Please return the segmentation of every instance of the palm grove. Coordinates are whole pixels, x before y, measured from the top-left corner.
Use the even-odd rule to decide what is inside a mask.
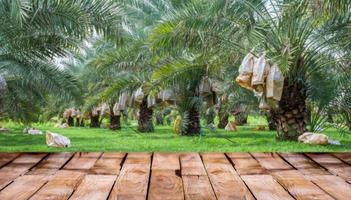
[[[132,116],[137,116],[139,132],[154,132],[154,123],[161,124],[165,121],[179,125],[179,132],[183,135],[199,135],[201,131],[201,117],[209,124],[213,124],[216,113],[219,120],[218,128],[224,128],[230,115],[234,115],[238,125],[245,123],[249,112],[259,112],[266,115],[271,128],[277,130],[276,139],[293,140],[307,130],[318,131],[326,120],[342,131],[351,128],[351,88],[350,73],[351,39],[350,35],[351,7],[347,0],[318,0],[301,1],[293,0],[220,0],[216,1],[196,0],[187,1],[175,0],[90,1],[86,0],[66,1],[25,1],[0,0],[0,19],[0,118],[29,123],[63,115],[69,125],[99,127],[103,118],[108,118],[110,129],[120,129],[122,118],[126,122]],[[249,53],[257,57],[264,55],[267,62],[275,64],[284,78],[281,99],[265,111],[259,111],[261,99],[251,91],[240,87],[235,81],[243,58]]]

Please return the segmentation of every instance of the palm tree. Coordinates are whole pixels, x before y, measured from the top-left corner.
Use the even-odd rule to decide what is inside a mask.
[[[204,49],[210,46],[203,44],[209,43],[212,51],[216,56],[236,52],[242,56],[251,51],[257,55],[264,53],[269,62],[277,64],[285,77],[282,96],[277,108],[270,110],[277,127],[277,133],[276,138],[283,140],[289,139],[294,140],[305,131],[309,116],[306,102],[313,90],[311,76],[317,72],[330,73],[334,74],[337,68],[336,55],[332,53],[330,44],[327,38],[322,34],[323,26],[330,19],[322,20],[318,17],[313,17],[313,1],[234,1],[230,2],[224,0],[215,2],[199,1],[193,1],[189,3],[180,11],[176,11],[155,30],[154,44],[171,48],[180,47],[179,49],[189,48],[193,50]],[[330,5],[334,1],[324,1],[325,5]],[[350,10],[349,4],[340,7]]]
[[[56,0],[52,1],[29,1],[23,0],[15,1],[5,0],[0,2],[0,77],[6,81],[6,91],[1,101],[0,108],[11,117],[24,120],[26,118],[31,121],[30,116],[36,115],[34,107],[40,107],[41,102],[45,102],[46,95],[50,93],[58,98],[62,98],[71,99],[79,94],[79,87],[76,80],[69,72],[69,71],[61,66],[57,66],[55,58],[68,55],[71,50],[78,50],[80,42],[94,33],[102,33],[112,35],[118,35],[118,27],[120,20],[120,12],[118,7],[114,2],[110,1],[93,2],[85,0],[71,1],[60,1]]]

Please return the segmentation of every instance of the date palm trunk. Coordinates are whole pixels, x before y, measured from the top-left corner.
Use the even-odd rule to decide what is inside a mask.
[[[138,131],[143,132],[152,132],[154,131],[154,127],[152,119],[153,114],[153,110],[152,108],[148,108],[147,97],[148,96],[145,96],[142,101],[142,102],[139,107],[139,112],[138,127]]]
[[[74,125],[74,118],[70,116],[68,116],[67,123],[70,127],[73,127]]]
[[[99,128],[100,126],[99,117],[100,115],[98,111],[98,115],[93,115],[92,112],[89,113],[90,117],[90,127],[93,128]]]
[[[121,124],[120,120],[121,116],[119,115],[115,115],[113,111],[113,107],[110,107],[110,122],[109,129],[113,130],[117,130],[121,129]]]
[[[182,135],[189,135],[187,136],[195,135],[199,135],[200,133],[201,126],[200,125],[200,114],[198,110],[196,105],[194,105],[189,109],[187,118],[185,119],[186,121],[186,126],[182,132]]]
[[[306,130],[306,125],[308,122],[308,111],[306,105],[306,89],[303,83],[294,81],[290,82],[287,77],[284,82],[283,94],[279,104],[278,108],[271,112],[273,119],[275,122],[277,127],[277,131],[276,138],[279,140],[297,140],[298,136],[302,135]]]

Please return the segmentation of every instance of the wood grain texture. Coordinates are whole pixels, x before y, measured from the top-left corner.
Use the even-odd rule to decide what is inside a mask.
[[[342,178],[332,175],[314,175],[310,176],[310,178],[313,182],[336,199],[343,200],[347,200],[351,199],[351,185],[343,180]]]
[[[147,195],[151,164],[151,153],[132,153],[127,155],[127,157],[121,170],[118,178],[113,188],[109,197],[109,200],[122,200],[126,199],[145,200]]]
[[[7,164],[17,157],[18,155],[19,157],[19,153],[0,153],[0,168]]]
[[[258,161],[253,158],[249,153],[227,153],[227,155],[233,163],[236,170],[240,175],[259,174],[263,174],[267,173],[265,169],[260,165]]]
[[[311,200],[315,199],[332,200],[333,198],[326,193],[317,186],[305,178],[304,177],[301,173],[296,170],[287,170],[283,171],[277,171],[272,173],[274,179],[278,181],[286,190],[288,190],[291,195],[295,198],[301,200]]]
[[[302,174],[306,175],[315,174],[324,175],[331,174],[316,163],[304,155],[303,154],[295,153],[280,153],[281,156],[288,162],[302,173]]]
[[[33,154],[29,153],[24,153],[26,154],[22,154],[10,163],[0,169],[0,190],[10,183],[16,178],[21,175],[25,174],[28,171],[33,167],[47,155],[48,154],[41,154],[43,153],[37,154],[38,153]]]
[[[176,174],[174,170],[155,170],[157,171],[152,171],[151,176],[149,192],[148,197],[149,200],[183,200],[184,198],[183,187],[181,176],[180,178],[179,174]]]
[[[203,165],[200,155],[197,153],[187,153],[185,154],[181,154],[180,156],[181,170],[182,176],[189,175],[195,175],[202,176],[206,176],[207,174]]]
[[[234,199],[254,199],[254,198],[233,167],[230,163],[226,158],[224,154],[218,153],[203,153],[201,155],[212,186],[216,195],[217,199],[221,200]]]
[[[32,196],[30,200],[66,200],[70,197],[73,192],[81,182],[84,177],[84,173],[79,171],[65,170],[59,170],[61,171],[57,172],[53,178],[39,190],[36,194]]]
[[[257,199],[262,200],[291,200],[293,199],[289,194],[280,184],[275,181],[271,175],[243,175],[242,178],[250,189],[251,191]]]
[[[331,173],[341,177],[345,180],[347,181],[351,181],[351,166],[345,163],[339,159],[330,154],[305,154],[308,156],[316,162],[325,168]]]
[[[86,175],[85,177],[77,189],[69,199],[72,200],[92,200],[90,199],[99,200],[104,200],[108,198],[110,192],[116,178],[116,176],[112,175]]]
[[[46,183],[49,177],[45,175],[25,175],[18,178],[12,183],[3,190],[0,193],[0,199],[3,200],[25,200],[29,198],[31,196],[41,187]]]
[[[180,170],[179,154],[175,153],[154,153],[153,157],[152,170]]]
[[[73,155],[69,153],[38,154],[28,153],[10,154],[0,153],[0,162],[5,163],[0,169],[0,200],[14,199],[47,200],[88,199],[132,200],[176,199],[197,200],[230,199],[351,199],[351,187],[349,153],[322,154],[274,153],[186,153],[128,153],[125,157],[125,153],[78,153]]]
[[[341,160],[349,164],[350,166],[351,164],[351,152],[347,153],[334,153],[334,157],[335,156]]]
[[[68,169],[83,170],[88,170],[92,168],[97,160],[101,155],[103,153],[90,152],[88,153],[75,153],[74,157],[64,166],[64,169]]]
[[[215,200],[216,198],[213,190],[209,180],[207,176],[199,175],[201,176],[193,175],[184,175],[186,176],[182,176],[182,177],[184,188],[185,199],[188,200]]]
[[[125,157],[125,153],[104,153],[96,162],[89,172],[91,174],[97,174],[114,175],[118,175],[120,171],[122,162],[124,157]]]
[[[73,153],[53,153],[55,154],[51,154],[43,160],[35,167],[29,172],[26,174],[44,174],[51,175],[56,173],[73,155]]]
[[[149,200],[180,200],[184,199],[183,186],[180,171],[179,154],[169,153],[154,153],[151,176],[149,192],[148,197]]]
[[[263,167],[268,170],[282,170],[293,169],[290,165],[283,160],[277,153],[251,153],[251,154],[261,165]]]

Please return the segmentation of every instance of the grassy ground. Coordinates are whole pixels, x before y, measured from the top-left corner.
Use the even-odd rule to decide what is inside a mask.
[[[334,130],[330,129],[325,132],[332,139],[340,140],[341,146],[330,145],[322,146],[315,146],[293,142],[279,142],[275,140],[275,132],[267,131],[254,131],[256,124],[265,124],[262,119],[251,117],[249,119],[249,125],[238,127],[238,132],[228,132],[217,129],[215,134],[205,130],[205,135],[201,137],[194,137],[178,136],[172,133],[172,127],[168,126],[157,126],[155,133],[143,134],[138,134],[129,128],[125,127],[120,131],[111,131],[106,129],[76,128],[75,127],[64,129],[55,128],[51,125],[36,124],[35,127],[45,131],[48,130],[65,135],[71,139],[71,147],[67,148],[55,148],[47,147],[45,141],[45,135],[35,135],[33,136],[22,133],[23,127],[12,123],[3,123],[2,125],[13,129],[10,133],[0,134],[0,152],[34,152],[41,151],[45,152],[74,151],[98,151],[145,152],[154,151],[163,152],[167,151],[178,152],[231,152],[235,151],[250,152],[269,152],[273,151],[284,152],[332,152],[351,151],[351,136],[342,137]],[[224,138],[230,138],[231,142]]]

